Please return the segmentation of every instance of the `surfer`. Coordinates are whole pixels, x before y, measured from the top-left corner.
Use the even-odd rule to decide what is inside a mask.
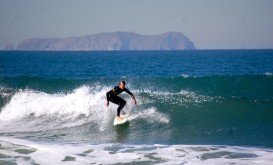
[[[120,116],[120,112],[125,105],[126,103],[126,101],[119,97],[118,94],[122,93],[124,91],[128,93],[132,98],[135,105],[137,103],[135,98],[133,94],[124,86],[126,85],[125,81],[120,81],[119,85],[114,87],[114,88],[107,92],[106,95],[107,101],[106,105],[108,108],[109,104],[109,101],[118,105],[120,106],[117,109],[117,116],[118,120],[122,120],[122,118]]]

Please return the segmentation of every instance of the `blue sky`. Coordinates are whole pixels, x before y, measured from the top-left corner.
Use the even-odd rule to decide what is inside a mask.
[[[227,49],[256,48],[260,49],[265,48],[273,48],[273,0],[0,0],[0,20],[1,24],[0,33],[0,49],[4,48],[7,44],[11,43],[15,46],[24,39],[29,38],[62,37],[79,36],[104,32],[124,31],[129,32],[134,32],[142,34],[158,34],[170,31],[175,31],[182,32],[192,40],[198,49]]]

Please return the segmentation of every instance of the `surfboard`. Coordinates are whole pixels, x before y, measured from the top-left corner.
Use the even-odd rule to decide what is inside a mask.
[[[118,120],[116,116],[113,123],[113,125],[117,125],[126,123],[128,120],[128,115],[122,115],[120,116],[124,119],[120,120]]]
[[[127,114],[121,114],[120,117],[124,118],[128,118],[130,116]]]

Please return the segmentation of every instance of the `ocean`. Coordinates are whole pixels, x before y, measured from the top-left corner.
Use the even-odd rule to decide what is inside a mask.
[[[4,51],[0,52],[0,164],[271,164],[273,160],[273,50],[186,50],[184,51],[133,51],[45,52]],[[122,125],[114,126],[113,121],[116,114],[117,105],[110,103],[109,107],[105,107],[106,99],[106,92],[113,88],[121,80],[126,81],[127,87],[136,97],[138,104],[134,106],[129,96],[125,93],[119,95],[127,101],[123,111],[129,114],[128,122]]]

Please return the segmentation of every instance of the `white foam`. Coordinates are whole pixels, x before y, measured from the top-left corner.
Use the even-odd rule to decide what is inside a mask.
[[[85,144],[53,144],[32,142],[24,140],[4,137],[0,137],[1,153],[13,157],[5,159],[12,161],[14,160],[23,162],[20,164],[27,164],[33,162],[40,164],[97,164],[135,163],[148,162],[151,164],[164,164],[168,165],[179,164],[236,164],[272,164],[273,158],[273,149],[258,148],[250,147],[227,146],[207,145],[160,145],[156,144],[148,145],[106,144],[99,144],[95,145]],[[16,149],[31,149],[36,151],[29,154],[30,160],[20,160],[20,156],[27,156],[16,152]],[[66,156],[74,157],[76,161],[69,161],[65,162],[63,161]]]
[[[4,98],[7,97],[8,97],[12,94],[11,90],[12,92],[11,88],[6,87],[2,85],[0,85],[0,96]]]
[[[144,113],[140,111],[139,111],[136,113],[131,114],[128,118],[129,121],[137,119],[143,119],[148,122],[151,123],[156,122],[165,123],[169,123],[169,117],[165,114],[158,112],[156,108],[154,107],[151,108],[147,109],[146,108],[145,113]]]
[[[187,74],[181,74],[182,77],[187,78],[190,76]]]
[[[265,72],[264,75],[268,76],[272,76],[273,74],[270,72]]]
[[[21,90],[13,95],[10,101],[2,109],[0,116],[0,131],[5,132],[42,131],[67,127],[73,127],[92,122],[99,126],[99,131],[104,131],[113,121],[114,117],[116,114],[117,105],[110,103],[110,107],[106,107],[106,92],[112,87],[104,87],[96,86],[92,87],[88,86],[82,86],[69,93],[60,93],[50,94],[29,89]],[[157,112],[157,108],[140,109],[132,111],[133,107],[134,107],[131,101],[127,101],[126,107],[124,109],[133,116],[130,120],[138,118],[149,120],[156,122],[168,122],[167,118],[164,114]],[[141,105],[144,101],[140,98],[137,98],[138,105]]]
[[[169,104],[178,105],[182,105],[186,107],[190,105],[193,105],[198,107],[202,103],[206,102],[210,102],[215,101],[217,102],[222,99],[221,98],[220,96],[208,96],[199,94],[195,92],[186,90],[182,90],[178,92],[162,91],[155,91],[147,89],[143,89],[145,90],[134,91],[134,92],[139,93],[143,93],[148,94],[151,96],[159,98],[164,102],[166,102]],[[153,103],[152,100],[147,100],[151,103]],[[196,103],[194,104],[188,104],[190,103]]]

